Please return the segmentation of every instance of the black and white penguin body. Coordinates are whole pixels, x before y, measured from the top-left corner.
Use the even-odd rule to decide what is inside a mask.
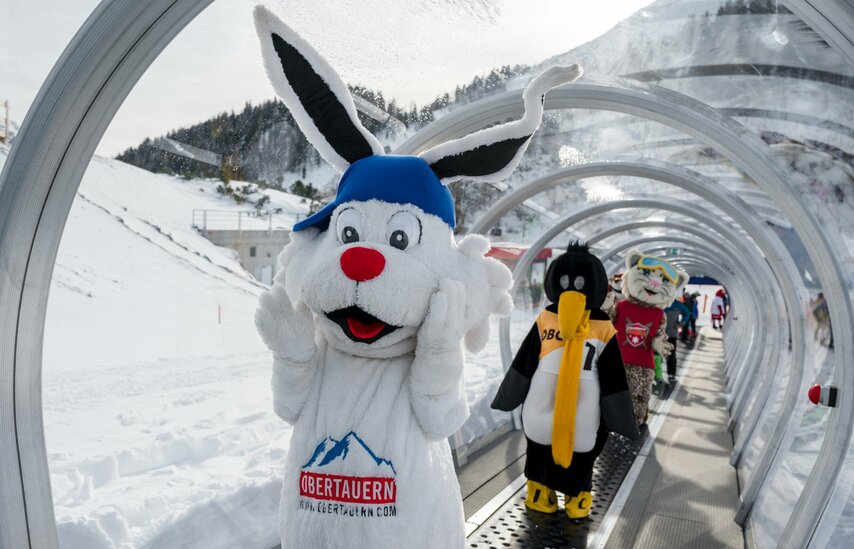
[[[581,244],[571,244],[566,253],[556,259],[549,268],[545,282],[546,295],[552,303],[542,311],[521,345],[492,404],[495,409],[510,411],[522,405],[522,422],[528,445],[525,471],[526,477],[546,490],[563,492],[569,500],[591,489],[593,466],[607,439],[608,432],[616,432],[628,437],[638,436],[615,329],[607,314],[600,309],[608,291],[608,283],[602,263]],[[568,349],[567,339],[561,332],[560,306],[564,293],[582,293],[587,325],[582,337],[583,345],[575,369],[569,369],[564,356]],[[575,423],[571,425],[572,457],[567,467],[556,462],[552,446],[554,441],[565,436],[565,432],[555,433],[554,428],[561,423],[555,414],[566,414],[560,402],[563,398],[571,401]],[[562,370],[577,377],[577,388],[567,393],[559,382]],[[531,508],[547,512],[555,511],[557,506],[546,503],[542,509],[531,503]],[[529,500],[533,488],[529,484]]]

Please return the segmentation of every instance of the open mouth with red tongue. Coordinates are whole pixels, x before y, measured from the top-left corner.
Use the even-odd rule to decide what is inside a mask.
[[[327,313],[327,317],[340,326],[347,337],[354,341],[364,343],[373,343],[388,334],[396,330],[398,327],[392,326],[369,314],[356,306],[346,308]]]

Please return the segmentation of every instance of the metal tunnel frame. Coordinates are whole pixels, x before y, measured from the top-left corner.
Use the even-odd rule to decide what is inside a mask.
[[[41,353],[48,292],[60,238],[80,180],[106,128],[136,82],[163,49],[211,0],[106,0],[99,5],[71,41],[46,80],[25,119],[0,178],[0,308],[6,312],[0,319],[0,547],[57,547],[57,540],[43,432],[41,404]],[[800,204],[798,192],[787,180],[798,176],[776,161],[762,142],[748,130],[692,98],[655,86],[610,80],[582,83],[552,91],[546,99],[546,108],[580,108],[614,110],[655,120],[680,130],[712,146],[728,156],[773,197],[807,247],[826,294],[837,341],[838,364],[854,364],[854,308],[847,296],[846,274],[835,260],[839,247]],[[839,406],[832,414],[820,454],[780,542],[785,547],[806,547],[827,502],[849,448],[854,412],[853,373],[837,367],[836,377],[841,389]],[[498,95],[456,111],[434,123],[402,146],[400,152],[416,150],[499,120],[520,115],[521,89]]]
[[[835,307],[830,313],[831,323],[845,341],[845,348],[836,347],[838,365],[854,363],[854,308],[847,291],[848,275],[836,259],[843,248],[837,235],[823,233],[818,222],[800,201],[800,195],[793,182],[802,178],[775,158],[766,144],[749,130],[706,105],[680,93],[658,87],[612,79],[595,79],[593,83],[576,83],[553,90],[545,98],[545,109],[575,108],[608,110],[630,114],[656,121],[681,131],[714,148],[730,159],[764,190],[791,222],[815,266],[830,308]],[[841,388],[838,406],[831,415],[827,431],[836,435],[824,437],[821,450],[780,539],[780,547],[800,548],[807,546],[830,497],[845,461],[854,425],[854,374],[838,366],[835,371],[837,383]],[[519,90],[494,96],[450,113],[403,143],[398,151],[406,153],[421,150],[444,140],[471,132],[496,122],[519,115]]]
[[[695,226],[668,220],[669,221],[649,221],[631,222],[613,226],[589,239],[588,244],[592,245],[600,240],[619,233],[641,228],[662,228],[692,234],[702,239],[708,236],[707,232],[702,231]],[[740,437],[740,446],[734,450],[731,462],[736,465],[746,444],[759,417],[758,412],[755,412],[754,416],[746,420],[748,427],[747,432]],[[741,243],[737,235],[731,232],[722,234],[731,242]],[[769,386],[767,395],[757,400],[766,402],[772,391]],[[667,241],[668,234],[657,236],[656,241]],[[741,364],[748,364],[746,355],[736,354],[742,357]],[[765,377],[773,377],[775,369],[765,373]],[[733,420],[731,424],[732,428],[739,424]],[[671,258],[672,262],[677,262],[680,258]],[[734,375],[728,374],[728,378],[735,379]],[[753,410],[757,410],[762,407],[757,405]],[[733,401],[731,397],[729,401],[731,405]]]
[[[5,312],[0,318],[0,545],[5,549],[54,547],[58,546],[43,432],[41,402],[41,355],[45,315],[52,271],[64,225],[82,177],[109,123],[139,78],[170,41],[213,0],[109,0],[101,3],[78,31],[53,68],[27,114],[0,178],[0,308]]]
[[[649,221],[629,222],[611,227],[588,239],[588,244],[593,244],[605,238],[625,231],[643,228],[659,228],[691,233],[701,237],[706,235],[695,226],[669,221]],[[748,354],[739,343],[738,351],[731,356],[740,357],[739,364],[746,364]],[[731,373],[733,360],[725,361],[725,369],[728,377],[733,377]],[[756,327],[754,322],[746,322],[747,330],[752,332]],[[612,266],[612,272],[622,268],[619,262]],[[731,341],[726,350],[732,351],[736,341]],[[686,258],[680,256],[679,258],[670,258],[674,262]],[[741,336],[748,332],[742,330],[735,333]],[[755,337],[751,335],[746,341],[753,341]],[[723,271],[715,264],[717,273]],[[749,436],[742,436],[743,441],[748,440]],[[667,235],[662,235],[661,239],[666,241]],[[731,318],[738,318],[734,314]]]
[[[632,246],[641,246],[642,244],[651,243],[673,242],[669,235],[660,235],[656,237],[648,237],[638,236],[627,243],[618,244],[603,255],[603,261],[607,261],[626,249]],[[707,255],[700,257],[707,258],[714,258],[718,260],[714,263],[718,269],[716,270],[725,272],[731,275],[733,270],[721,267],[722,262],[726,261],[728,254],[723,253],[722,248],[717,248],[713,246],[705,246],[699,247],[689,243],[688,244],[694,247],[691,250],[699,248],[704,249]],[[738,368],[732,366],[732,363],[725,365],[728,370],[728,377],[735,377],[731,372],[734,370],[739,371],[743,369],[743,366],[749,366],[752,359],[748,351],[742,354],[736,355],[741,357]],[[696,256],[689,251],[686,255],[681,255],[674,258],[669,258],[673,263],[677,264],[686,258]],[[679,226],[682,224],[669,224],[670,228],[677,230],[684,230]],[[621,263],[614,264],[611,270],[618,270],[622,267]],[[700,231],[696,231],[694,234],[702,239],[704,235]],[[771,372],[766,371],[766,377],[773,376],[774,370],[769,371]],[[753,331],[758,328],[753,322],[749,329]],[[756,338],[751,336],[747,341],[753,342]],[[753,293],[761,292],[761,288],[758,287]],[[747,440],[749,435],[745,435],[742,440]],[[664,250],[660,247],[655,250]],[[761,315],[759,315],[757,320],[761,319]],[[730,396],[730,402],[733,400]],[[762,400],[761,396],[758,400]]]
[[[514,271],[514,277],[517,281],[512,291],[514,294],[537,252],[570,225],[577,224],[597,214],[618,209],[643,208],[654,208],[686,215],[692,215],[691,205],[685,202],[665,199],[646,198],[609,203],[602,203],[580,208],[557,222],[544,233],[537,240],[526,252],[518,262]],[[717,255],[728,256],[722,249],[719,254],[715,245],[702,240],[681,235],[657,235],[653,236],[633,236],[628,243],[601,256],[602,261],[607,262],[610,257],[634,243],[657,242],[679,242]],[[508,337],[509,333],[509,321],[501,320],[501,353],[506,365],[509,365],[511,354]],[[730,235],[732,231],[717,223],[711,215],[699,214],[698,218],[723,234]],[[770,303],[778,301],[764,289],[756,289]],[[763,269],[759,262],[747,260],[753,269],[761,272]],[[752,357],[749,364],[765,364],[759,357]],[[767,349],[763,338],[756,349]],[[736,265],[744,265],[741,258],[734,258]],[[742,268],[742,273],[751,272],[747,269]],[[773,360],[776,356],[771,356],[768,360]],[[751,368],[754,373],[758,368]]]
[[[765,377],[773,379],[779,364],[779,347],[766,345],[768,339],[764,328],[768,324],[762,320],[768,317],[764,308],[759,308],[759,303],[767,303],[768,296],[761,286],[753,283],[753,279],[747,276],[758,268],[757,264],[746,263],[726,252],[724,248],[696,238],[675,234],[676,235],[635,236],[608,250],[602,257],[604,263],[614,256],[630,248],[644,244],[659,244],[654,250],[663,252],[667,247],[661,243],[677,243],[690,246],[692,250],[702,250],[705,255],[694,256],[699,258],[708,257],[715,258],[718,266],[724,271],[735,277],[735,282],[729,285],[746,286],[740,279],[748,279],[747,285],[753,290],[747,293],[748,299],[755,304],[757,312],[755,318],[757,325],[750,328],[759,334],[749,339],[750,345],[734,374],[743,386],[756,386],[756,379],[763,364],[771,364],[771,369],[765,371]],[[757,395],[756,400],[764,404],[770,394],[770,381],[760,385],[762,388]],[[734,261],[733,267],[727,266],[726,260]]]
[[[679,207],[674,201],[662,201],[651,199],[651,203],[632,204],[631,201],[619,203],[590,206],[566,217],[557,223],[534,243],[518,262],[515,273],[517,280],[523,276],[539,249],[543,247],[555,236],[561,232],[565,225],[576,222],[593,214],[625,207],[656,207],[655,204],[659,204],[658,208],[683,214],[696,215],[690,207],[683,204]],[[752,366],[754,371],[761,365],[767,363],[754,356],[755,350],[766,348],[764,344],[750,345],[750,352],[740,355],[742,358],[738,372]],[[501,329],[501,343],[502,357],[507,360],[506,356],[510,354],[508,337],[509,333],[509,323],[502,320]],[[770,393],[770,387],[766,385],[765,390],[759,392],[757,396],[763,403]],[[777,449],[767,443],[766,447],[771,449],[764,454],[771,454],[766,459],[770,461]],[[667,236],[649,237],[649,241],[664,241],[669,240]],[[776,357],[770,357],[771,363],[775,368],[777,364]],[[790,382],[799,377],[794,371],[790,377]],[[714,217],[709,217],[710,222],[714,227],[717,223]],[[723,231],[728,234],[732,232],[724,227]],[[751,299],[758,292],[751,292]],[[796,365],[802,367],[802,362],[797,362]],[[765,376],[773,376],[773,371]],[[778,417],[778,423],[784,418]],[[751,330],[756,326],[750,325]],[[755,474],[754,479],[759,477]]]
[[[713,215],[703,212],[696,213],[691,204],[682,201],[652,197],[639,198],[612,203],[602,203],[580,208],[557,222],[540,237],[527,251],[518,262],[514,273],[515,285],[511,292],[515,295],[520,283],[538,252],[556,236],[567,229],[569,225],[578,223],[595,215],[617,209],[642,208],[655,208],[695,217],[717,231],[742,252],[753,272],[767,272],[768,267],[755,259],[748,244],[741,239],[732,229],[721,223]],[[725,257],[729,255],[702,239],[706,234],[693,226],[667,221],[654,223],[693,234],[700,239],[690,239],[677,235],[638,236],[629,242],[634,243],[672,241],[679,241],[704,250],[709,254]],[[755,376],[761,364],[771,364],[776,367],[770,372],[766,373],[766,377],[773,375],[779,362],[779,348],[771,348],[769,357],[764,360],[754,354],[768,351],[769,347],[765,343],[765,333],[760,331],[760,341],[750,347],[750,352],[744,354],[740,364],[751,366],[751,373]],[[500,337],[501,353],[505,368],[509,367],[511,356],[509,337],[509,319],[502,319],[500,326]],[[761,295],[766,302],[771,303],[778,302],[780,311],[785,309],[773,293],[769,295],[766,288],[759,286],[750,294],[752,300],[755,295]],[[764,402],[770,393],[770,386],[764,384],[765,390],[759,392],[757,398]],[[601,258],[605,263],[612,254],[609,252]],[[783,327],[777,322],[779,338]],[[613,233],[616,227],[601,234]],[[741,268],[742,275],[751,271]],[[719,264],[726,264],[725,260],[719,260]],[[737,256],[735,262],[742,264]],[[769,272],[767,279],[773,279]],[[639,223],[629,223],[629,227]],[[647,225],[651,222],[640,222]],[[755,326],[751,325],[751,329],[755,330]]]
[[[505,214],[511,211],[523,200],[559,185],[585,177],[629,175],[643,177],[670,184],[691,192],[714,205],[732,217],[753,239],[762,251],[781,287],[788,314],[777,318],[782,323],[788,318],[793,339],[793,365],[795,369],[784,391],[784,404],[772,430],[768,446],[773,449],[762,454],[757,465],[758,474],[754,475],[742,492],[739,517],[741,523],[754,503],[762,483],[775,462],[780,445],[784,441],[795,403],[801,394],[805,353],[805,325],[804,312],[809,297],[797,267],[777,235],[765,224],[760,221],[760,216],[738,196],[719,185],[713,180],[698,173],[676,165],[655,161],[614,161],[586,164],[572,167],[547,175],[515,189],[498,200],[473,224],[472,231],[484,233]],[[747,436],[738,440],[732,461],[738,464],[746,442],[760,420],[761,407],[747,419]],[[737,375],[729,375],[730,386]],[[692,211],[685,215],[694,216]]]

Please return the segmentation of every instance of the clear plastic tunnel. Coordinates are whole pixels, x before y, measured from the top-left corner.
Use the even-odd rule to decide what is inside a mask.
[[[317,48],[350,87],[361,121],[390,154],[409,155],[523,116],[522,92],[532,78],[554,64],[584,66],[583,78],[546,93],[543,120],[517,170],[497,183],[458,181],[450,185],[456,208],[456,239],[478,233],[490,239],[489,253],[513,271],[513,313],[493,320],[486,349],[465,355],[464,390],[471,415],[448,440],[463,498],[468,546],[534,546],[532,521],[522,507],[525,447],[520,414],[492,410],[491,404],[516,352],[547,301],[542,287],[548,266],[573,241],[586,241],[611,275],[623,272],[630,249],[667,259],[698,282],[726,288],[732,310],[721,332],[713,331],[704,315],[705,336],[695,348],[681,348],[678,359],[721,379],[721,393],[696,400],[695,410],[724,395],[722,436],[737,498],[722,512],[737,541],[705,524],[697,546],[848,548],[854,524],[854,8],[843,0],[614,0],[583,8],[558,2],[310,2],[263,2]],[[312,146],[267,81],[248,4],[229,0],[89,0],[70,7],[61,2],[13,3],[0,50],[0,463],[0,548],[277,547],[281,469],[291,445],[292,428],[275,416],[270,388],[270,355],[252,323],[259,295],[273,284],[279,251],[290,241],[294,225],[335,198],[337,175]],[[679,384],[653,396],[655,425],[645,442],[613,437],[594,479],[606,502],[583,527],[561,525],[549,542],[604,547],[625,535],[631,499],[671,405],[690,401]],[[836,387],[834,406],[814,405],[806,396],[811,386]]]

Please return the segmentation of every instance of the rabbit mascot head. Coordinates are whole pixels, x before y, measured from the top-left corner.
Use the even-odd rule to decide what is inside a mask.
[[[464,542],[462,509],[446,437],[456,432],[468,415],[462,376],[462,341],[470,350],[480,350],[487,343],[489,314],[509,314],[511,275],[498,261],[485,257],[489,242],[479,235],[454,240],[454,204],[446,183],[459,178],[499,180],[515,168],[541,119],[543,94],[551,87],[578,78],[579,67],[553,67],[534,80],[524,94],[524,118],[435,146],[417,156],[387,156],[381,143],[361,125],[346,85],[311,46],[260,5],[254,13],[264,61],[274,88],[320,155],[342,173],[334,201],[293,227],[292,240],[279,256],[279,270],[272,288],[262,295],[256,318],[258,329],[274,356],[273,391],[277,414],[294,425],[282,491],[280,530],[285,547],[371,547],[390,542],[402,547],[462,547]]]
[[[347,87],[315,50],[261,6],[255,12],[265,65],[274,87],[310,141],[331,165],[343,172],[334,201],[293,228],[293,241],[280,256],[280,277],[292,302],[302,301],[313,312],[326,337],[355,354],[375,355],[408,352],[414,348],[414,336],[425,318],[430,300],[444,278],[460,282],[466,298],[465,320],[468,346],[475,351],[485,344],[488,314],[509,312],[509,277],[498,261],[483,257],[488,250],[488,240],[474,234],[454,243],[454,205],[447,183],[459,178],[499,180],[510,174],[518,163],[542,116],[542,95],[554,85],[573,80],[580,74],[578,67],[554,67],[537,78],[525,93],[526,114],[522,120],[485,130],[432,148],[416,156],[385,155],[382,144],[361,125]]]

